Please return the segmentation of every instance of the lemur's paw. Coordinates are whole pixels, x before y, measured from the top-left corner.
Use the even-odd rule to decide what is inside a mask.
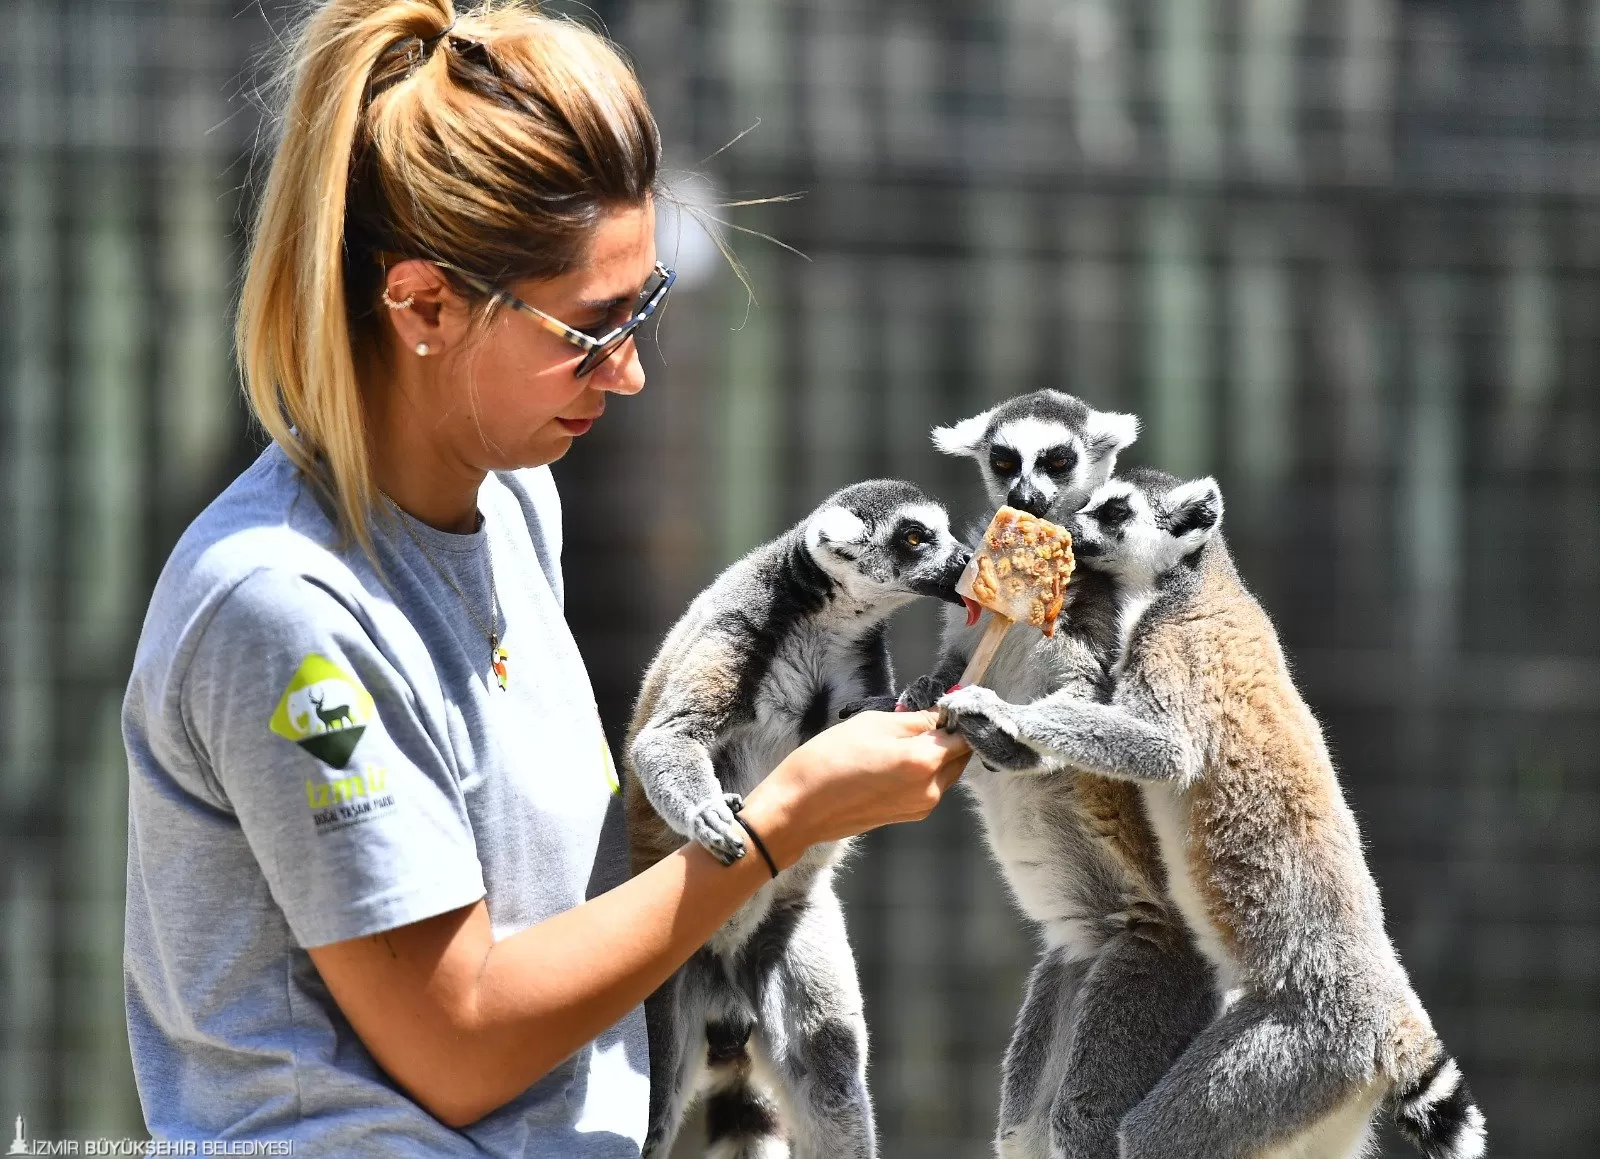
[[[895,711],[897,706],[896,698],[889,696],[869,697],[848,702],[840,709],[839,716],[840,721],[845,720],[865,711],[877,711],[886,712]]]
[[[954,721],[965,719],[985,721],[1015,739],[1017,735],[1017,728],[1010,714],[1011,706],[989,688],[973,685],[944,694],[935,702],[945,716]]]
[[[1043,764],[1041,754],[1018,736],[1018,728],[1010,713],[1011,706],[986,687],[974,686],[960,689],[941,698],[937,703],[940,710],[940,727],[961,733],[987,767],[998,770],[1020,772],[1038,770]]]
[[[902,691],[897,702],[897,708],[907,711],[923,711],[933,708],[947,691],[942,682],[929,674],[917,678]]]
[[[735,818],[734,803],[743,803],[738,795],[730,793],[704,802],[690,819],[690,835],[695,841],[714,855],[723,865],[728,865],[745,855],[744,831]]]

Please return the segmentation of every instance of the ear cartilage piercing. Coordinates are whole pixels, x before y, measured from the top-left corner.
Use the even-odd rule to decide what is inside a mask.
[[[430,352],[430,346],[426,343],[418,343],[415,348],[415,352],[420,357],[426,357]]]
[[[385,306],[392,310],[401,310],[410,308],[413,304],[415,299],[415,293],[410,294],[406,299],[398,302],[392,299],[385,286],[381,291],[381,299]]]

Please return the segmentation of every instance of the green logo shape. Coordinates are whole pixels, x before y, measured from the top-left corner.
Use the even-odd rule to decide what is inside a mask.
[[[272,732],[297,744],[330,767],[342,769],[347,765],[356,746],[367,727],[376,717],[374,701],[357,679],[322,656],[314,653],[306,656],[287,685],[269,723]]]

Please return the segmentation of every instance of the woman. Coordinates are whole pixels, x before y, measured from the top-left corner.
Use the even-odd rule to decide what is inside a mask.
[[[609,394],[635,394],[645,384],[631,332],[664,298],[672,273],[655,265],[652,202],[660,145],[638,82],[605,42],[581,28],[511,8],[457,19],[447,0],[330,0],[304,25],[290,62],[288,105],[252,243],[236,338],[253,410],[274,443],[187,531],[157,583],[124,707],[131,780],[126,976],[130,1041],[145,1116],[158,1137],[291,1139],[295,1154],[477,1154],[582,1157],[638,1154],[648,1102],[641,1001],[769,877],[758,856],[724,867],[693,845],[629,882],[612,771],[587,678],[561,613],[559,508],[548,468],[602,414]],[[959,771],[966,749],[923,715],[863,714],[793,753],[748,800],[743,816],[781,868],[811,843],[925,815]]]

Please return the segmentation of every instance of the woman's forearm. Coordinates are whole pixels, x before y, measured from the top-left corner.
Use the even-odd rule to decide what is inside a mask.
[[[310,951],[337,1002],[377,1060],[428,1111],[453,1127],[467,1124],[510,1100],[633,1009],[676,970],[771,876],[765,863],[754,851],[727,867],[692,843],[635,878],[585,903],[495,943],[484,902],[383,934]],[[793,862],[804,849],[780,794],[759,789],[750,796],[745,813],[782,867]]]

